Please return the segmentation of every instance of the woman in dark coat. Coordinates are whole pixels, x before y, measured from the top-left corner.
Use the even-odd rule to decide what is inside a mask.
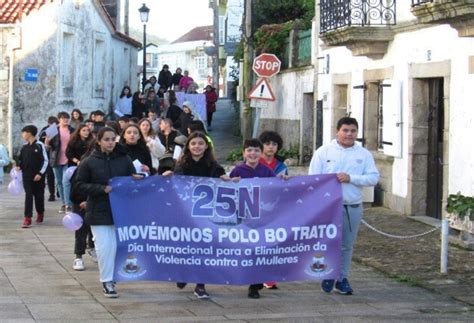
[[[127,153],[133,161],[138,160],[142,164],[140,172],[145,173],[148,175],[152,175],[156,172],[153,167],[151,154],[145,140],[142,135],[138,125],[134,124],[130,124],[125,127],[121,134],[119,142],[124,145]]]
[[[170,71],[169,70],[169,66],[166,64],[164,64],[161,71],[159,72],[158,81],[160,88],[163,88],[165,92],[172,87],[172,75]]]
[[[218,99],[218,96],[215,90],[211,85],[207,85],[204,92],[206,99],[207,124],[207,130],[210,131],[212,130],[211,127],[213,113],[216,111],[216,103]]]
[[[145,100],[144,96],[140,91],[136,91],[133,95],[132,100],[132,117],[135,117],[139,119],[139,120],[145,117],[146,117],[146,113]]]
[[[76,181],[77,189],[87,195],[86,210],[85,220],[90,224],[95,240],[95,246],[98,260],[100,279],[103,285],[103,292],[106,297],[115,298],[118,296],[115,290],[115,285],[113,281],[115,256],[117,248],[113,218],[108,194],[112,191],[112,187],[108,184],[110,179],[117,176],[132,176],[135,172],[132,161],[125,151],[122,146],[116,144],[116,133],[112,128],[104,127],[99,130],[97,137],[97,141],[95,149],[90,156],[81,161],[77,171],[77,179]]]

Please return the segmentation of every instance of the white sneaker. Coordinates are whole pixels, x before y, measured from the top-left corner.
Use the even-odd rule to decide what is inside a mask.
[[[99,262],[98,261],[97,258],[97,254],[95,250],[96,249],[91,248],[93,249],[88,249],[87,252],[90,256],[92,261],[95,263]]]
[[[85,270],[85,268],[84,263],[82,258],[76,258],[73,263],[73,269],[77,271],[81,271]]]

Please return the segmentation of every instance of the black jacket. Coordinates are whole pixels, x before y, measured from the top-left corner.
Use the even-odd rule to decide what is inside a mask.
[[[188,131],[187,129],[189,125],[195,118],[193,114],[191,113],[187,113],[183,111],[180,116],[179,119],[180,128],[179,129],[181,133],[187,137],[188,135]]]
[[[174,73],[172,76],[172,83],[175,87],[179,86],[179,83],[181,79],[184,76],[181,74]]]
[[[22,146],[20,153],[19,161],[18,165],[22,171],[22,176],[24,180],[31,180],[37,175],[41,175],[43,179],[48,165],[48,158],[45,147],[43,143],[35,140],[32,144],[28,143]]]
[[[221,176],[226,174],[224,168],[215,161],[208,163],[204,162],[201,158],[201,160],[197,161],[192,160],[189,165],[184,165],[180,163],[177,164],[174,171],[175,175],[183,175],[194,176],[207,177],[218,178]]]
[[[58,134],[51,139],[49,145],[49,165],[52,167],[56,166],[56,163],[59,152],[61,145],[61,139],[59,125],[58,127]],[[71,126],[68,126],[68,128],[71,135],[74,131],[74,127],[73,129]]]
[[[171,119],[173,123],[173,127],[178,130],[181,126],[179,119],[183,111],[180,107],[174,104],[173,104],[171,105],[170,105],[167,111],[166,118],[167,118]]]
[[[82,140],[80,140],[73,146],[69,143],[66,149],[66,156],[68,159],[68,166],[77,166],[77,164],[72,160],[75,159],[81,160],[81,158],[89,149],[89,145],[92,143],[88,143]]]
[[[152,176],[155,172],[155,169],[153,168],[151,155],[149,150],[147,146],[143,147],[137,144],[136,145],[132,145],[124,144],[124,146],[126,150],[129,157],[131,158],[132,162],[137,159],[141,162],[140,163],[145,165],[149,167]]]
[[[113,152],[109,154],[104,153],[97,148],[92,154],[81,162],[78,168],[77,180],[75,189],[79,190],[87,195],[86,222],[91,225],[113,225],[113,221],[111,208],[108,194],[103,191],[108,184],[110,179],[117,176],[129,176],[135,173],[134,167],[132,161],[124,149],[121,145],[117,145]]]
[[[160,87],[165,88],[167,91],[172,85],[172,75],[170,71],[169,70],[167,71],[162,70],[159,72],[158,81]]]

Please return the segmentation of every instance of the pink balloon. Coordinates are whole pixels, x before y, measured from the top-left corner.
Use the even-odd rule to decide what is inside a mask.
[[[23,188],[21,184],[18,180],[14,179],[16,180],[11,180],[9,184],[7,189],[9,193],[16,196],[21,194],[23,190]]]
[[[65,228],[70,231],[76,231],[81,228],[83,224],[83,220],[81,216],[79,214],[73,213],[67,213],[63,218],[62,222]]]
[[[68,168],[67,168],[65,172],[66,176],[70,181],[74,173],[77,168],[77,166],[72,166]]]

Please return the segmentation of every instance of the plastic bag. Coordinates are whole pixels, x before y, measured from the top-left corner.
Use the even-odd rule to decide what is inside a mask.
[[[23,190],[22,183],[18,178],[14,178],[16,179],[12,179],[9,184],[7,189],[9,193],[15,196],[19,195],[21,194]]]

